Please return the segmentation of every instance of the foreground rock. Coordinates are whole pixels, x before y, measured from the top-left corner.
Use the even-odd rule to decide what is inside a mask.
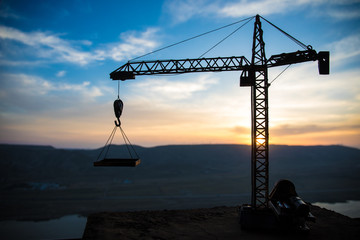
[[[328,210],[314,206],[312,206],[312,212],[317,218],[317,222],[309,224],[311,228],[310,234],[306,236],[302,236],[294,234],[287,234],[263,232],[250,232],[241,230],[237,220],[237,207],[219,207],[208,209],[178,210],[148,211],[111,213],[106,212],[93,214],[88,217],[86,228],[82,239],[183,239],[242,239],[246,240],[251,239],[290,239],[324,239],[360,239],[360,220],[350,218]]]

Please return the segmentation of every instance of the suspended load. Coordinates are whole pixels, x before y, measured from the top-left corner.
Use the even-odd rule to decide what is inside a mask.
[[[115,126],[108,139],[105,145],[99,155],[96,162],[93,162],[94,166],[109,166],[130,167],[134,167],[140,164],[140,159],[133,146],[126,135],[121,126],[120,116],[121,116],[123,109],[123,101],[119,98],[113,102],[115,116],[117,120],[115,120]],[[121,133],[128,153],[128,157],[118,158],[111,157],[107,157],[110,147],[116,132],[117,128],[119,128]],[[99,161],[99,160],[103,155],[103,159]]]

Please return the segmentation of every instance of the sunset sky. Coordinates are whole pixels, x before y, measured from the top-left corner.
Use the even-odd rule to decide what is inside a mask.
[[[305,44],[310,45],[317,51],[330,51],[331,64],[330,75],[318,75],[317,61],[292,65],[274,81],[276,77],[286,66],[269,69],[269,82],[273,81],[269,90],[269,108],[270,144],[305,145],[320,145],[339,144],[360,148],[360,0],[233,0],[95,1],[76,0],[42,1],[0,0],[0,143],[50,145],[60,148],[93,148],[103,146],[114,126],[113,102],[117,97],[117,82],[109,79],[109,73],[133,58],[237,21],[259,14]],[[124,103],[122,127],[133,144],[144,146],[153,146],[169,144],[214,144],[221,143],[250,144],[250,88],[239,88],[240,72],[224,72],[220,73],[195,73],[171,76],[140,76],[133,80],[120,83],[120,97]],[[160,59],[197,58],[246,22],[242,22],[220,30],[144,57],[139,60]],[[254,19],[208,53],[204,57],[244,56],[250,60]],[[267,57],[285,52],[304,50],[267,23],[262,21]],[[114,144],[123,144],[120,134],[114,140]]]

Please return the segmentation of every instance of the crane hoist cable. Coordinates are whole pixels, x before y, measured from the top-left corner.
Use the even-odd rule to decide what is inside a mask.
[[[131,62],[138,59],[152,54],[166,49],[172,47],[186,42],[203,36],[220,30],[237,24],[245,21],[249,21],[256,17],[254,16],[252,16],[247,18],[228,24],[223,26],[206,32],[202,33],[192,37],[186,39],[172,44],[166,46],[155,50],[139,56],[129,60],[128,62]]]
[[[306,45],[300,41],[283,30],[266,19],[264,17],[260,16],[260,18],[261,18],[272,26],[278,30],[294,42],[298,45],[306,50],[311,50],[312,48],[312,46],[310,45]],[[289,64],[286,68],[281,71],[269,84],[269,86],[285,72],[292,64]]]
[[[272,23],[263,17],[261,15],[260,17],[272,26],[278,30],[286,36],[297,44],[301,47],[305,49],[306,50],[312,49],[312,46],[310,45],[306,45],[300,41],[283,30]]]
[[[122,114],[124,104],[120,98],[120,84],[118,80],[118,98],[114,101],[113,105],[114,109],[114,112],[116,119],[114,122],[115,126],[112,131],[104,146],[99,154],[96,162],[94,162],[94,166],[135,166],[140,163],[140,159],[134,147],[131,143],[129,139],[122,128],[120,118]],[[113,140],[116,133],[117,128],[119,128],[124,142],[130,158],[108,158],[108,153]],[[104,154],[103,160],[98,160],[103,156],[103,152]]]
[[[198,57],[199,58],[201,58],[209,52],[219,45],[243,27],[252,20],[255,16],[240,21],[241,22],[248,20],[243,24],[237,28],[233,31],[218,42]],[[231,24],[230,24],[223,27],[227,27],[232,25],[235,24],[235,23]],[[179,44],[188,40],[185,40],[178,43],[176,44]],[[219,28],[214,30],[212,31],[215,31],[223,28]],[[161,49],[155,51],[154,52],[158,51],[163,50]],[[179,73],[175,75],[179,75],[183,73]],[[146,54],[142,56],[144,56],[149,55],[147,54]],[[152,51],[151,53],[149,53],[149,54],[154,53]],[[238,23],[240,22],[238,20],[238,22],[235,22]],[[190,39],[194,39],[196,36],[193,38]],[[175,74],[171,74],[172,76]],[[203,33],[201,36],[204,35]],[[166,46],[164,49],[167,48]],[[173,46],[175,45],[174,43]],[[211,30],[210,32],[212,32]],[[169,45],[168,47],[170,47]],[[141,55],[140,57],[142,57]],[[136,57],[135,59],[137,59]]]
[[[256,17],[257,16],[252,16],[247,18],[231,23],[215,29],[199,34],[189,38],[183,40],[166,46],[155,50],[136,57],[128,61],[129,63],[140,58],[144,57],[163,50],[186,42],[195,39],[206,35],[234,25],[238,24],[242,22],[246,22],[232,32],[209,49],[202,54],[199,58],[203,57],[206,54],[216,47],[228,38],[239,30]],[[115,70],[115,71],[119,70],[119,68]],[[179,73],[177,74],[181,74],[183,73]],[[175,74],[170,74],[173,75]]]
[[[248,18],[248,21],[247,21],[239,27],[234,30],[234,31],[229,34],[224,38],[217,43],[205,52],[198,58],[201,58],[202,57],[216,47],[228,38],[239,30],[252,20],[255,17]]]
[[[269,84],[269,86],[278,78],[293,64],[290,64],[280,72]]]

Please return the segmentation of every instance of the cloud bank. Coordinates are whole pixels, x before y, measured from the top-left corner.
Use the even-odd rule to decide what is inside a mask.
[[[29,58],[34,58],[40,61],[49,63],[53,62],[68,63],[84,66],[95,61],[103,61],[109,59],[116,61],[133,58],[138,55],[143,54],[152,50],[159,45],[156,35],[160,29],[154,28],[149,28],[142,32],[133,31],[120,34],[120,42],[108,43],[100,47],[98,46],[92,47],[92,42],[85,40],[79,41],[63,39],[64,34],[56,34],[48,32],[37,31],[31,32],[25,32],[15,28],[0,25],[0,46],[3,52],[0,56],[0,64],[5,65],[22,65],[27,62],[29,64],[34,64],[34,61],[28,61]]]

